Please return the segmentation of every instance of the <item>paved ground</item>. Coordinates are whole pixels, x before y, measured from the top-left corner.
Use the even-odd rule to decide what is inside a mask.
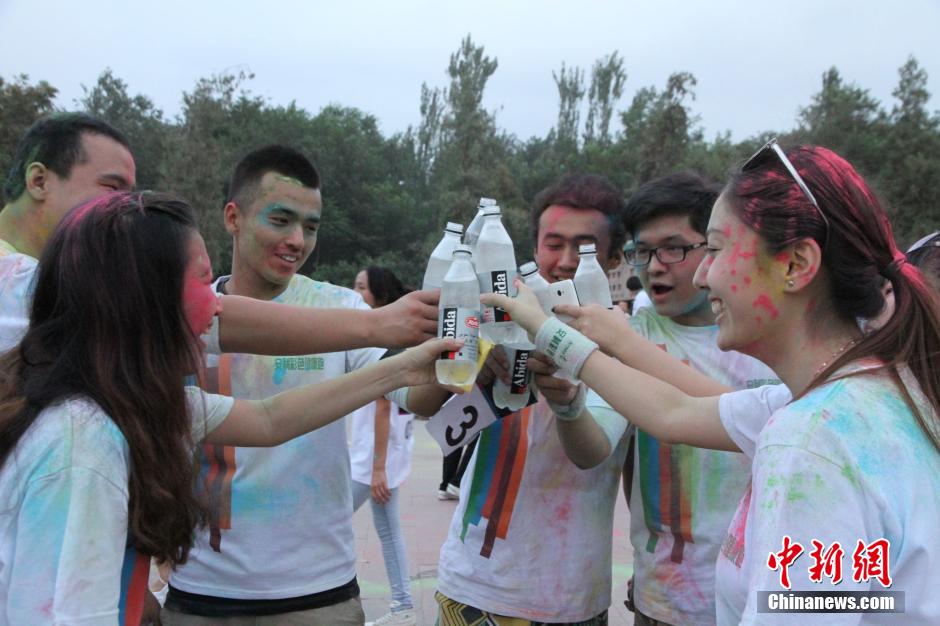
[[[419,421],[414,429],[415,441],[412,474],[401,488],[403,525],[408,550],[412,592],[418,614],[418,626],[433,626],[436,618],[436,605],[434,598],[437,582],[437,567],[440,547],[444,541],[455,506],[455,501],[439,501],[436,496],[441,472],[441,451]],[[357,547],[357,573],[367,620],[374,620],[387,612],[390,594],[381,553],[381,546],[372,524],[370,508],[366,503],[357,513],[354,522]],[[613,579],[613,597],[610,615],[610,626],[626,626],[632,623],[632,615],[622,606],[626,593],[626,581],[632,573],[632,550],[629,545],[629,522],[627,509],[621,494],[618,499],[614,530]]]

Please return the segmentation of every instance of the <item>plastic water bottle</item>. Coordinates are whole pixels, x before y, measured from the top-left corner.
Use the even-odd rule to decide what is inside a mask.
[[[531,371],[526,367],[531,352],[535,349],[535,345],[527,341],[509,344],[502,346],[509,361],[510,373],[510,385],[505,384],[499,378],[494,382],[493,391],[493,397],[495,404],[499,407],[517,411],[523,408],[528,404],[530,397]]]
[[[445,276],[450,266],[456,246],[460,244],[460,238],[464,228],[460,223],[448,222],[443,237],[431,253],[422,284],[422,289],[436,289],[441,287]]]
[[[484,208],[497,205],[496,200],[489,198],[485,198],[481,197],[478,206],[478,211],[476,215],[469,225],[464,235],[463,243],[469,246],[476,260],[476,251],[475,247],[484,223]]]
[[[596,247],[594,243],[579,245],[579,263],[574,278],[574,282],[580,305],[599,304],[607,308],[613,308],[608,277],[606,273],[601,267],[596,257]]]
[[[513,244],[501,221],[499,205],[484,207],[484,221],[476,247],[475,263],[481,293],[497,293],[508,296],[513,296],[512,282],[516,273],[516,264]],[[517,333],[517,328],[508,312],[498,307],[487,306],[483,307],[483,318],[481,326],[481,337],[495,344],[510,342]]]
[[[443,352],[435,364],[436,375],[440,384],[462,386],[475,381],[477,370],[480,297],[479,283],[472,264],[469,247],[458,244],[453,253],[452,262],[442,282],[439,306],[438,338],[464,339],[464,345],[457,351]]]
[[[552,315],[548,298],[549,283],[540,275],[536,262],[527,262],[520,267],[520,273],[524,282],[534,293],[538,299],[543,311],[548,315]]]

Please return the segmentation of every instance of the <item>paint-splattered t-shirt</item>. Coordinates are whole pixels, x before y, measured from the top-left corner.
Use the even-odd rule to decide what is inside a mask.
[[[170,586],[187,592],[216,597],[243,599],[283,599],[317,593],[347,584],[356,576],[349,458],[344,418],[273,448],[253,448],[206,445],[201,450],[200,488],[205,490],[209,499],[210,528],[197,533],[195,546],[186,564],[171,575]],[[210,389],[237,398],[260,399],[306,384],[329,380],[377,361],[386,350],[370,348],[339,352],[286,357],[230,354],[207,358]],[[286,290],[273,301],[296,306],[359,309],[369,309],[357,292],[295,274]],[[326,332],[330,329],[312,328],[310,332]]]
[[[29,310],[34,279],[38,265],[37,259],[27,255],[17,253],[7,243],[0,239],[0,352],[6,352],[18,344],[27,330],[29,319]]]
[[[758,591],[781,591],[781,570],[768,567],[769,554],[783,552],[785,535],[802,546],[803,552],[787,570],[792,590],[831,591],[884,590],[881,581],[854,582],[854,554],[863,541],[862,558],[877,556],[877,544],[870,554],[868,546],[884,538],[890,542],[888,573],[893,580],[890,590],[905,592],[905,614],[839,614],[813,615],[813,623],[842,624],[939,624],[940,616],[940,458],[887,374],[879,373],[844,378],[819,387],[775,413],[758,437],[751,490],[742,498],[716,566],[719,624],[803,622],[807,615],[757,613]],[[817,584],[809,579],[815,540],[822,544],[821,557],[837,542],[844,553],[833,560],[841,563],[842,581],[837,585],[825,574]],[[902,375],[920,410],[929,417],[933,414],[913,378],[906,370]]]
[[[94,402],[79,398],[60,402],[44,410],[16,446],[0,472],[0,624],[15,626],[30,624],[124,624],[133,614],[139,618],[147,582],[150,558],[139,556],[128,544],[128,484],[130,453],[120,429]],[[233,400],[187,387],[194,437],[197,441],[220,424],[231,409]]]
[[[460,487],[460,499],[439,559],[439,591],[451,599],[495,614],[546,622],[574,622],[586,620],[609,608],[611,600],[611,571],[613,516],[622,465],[626,455],[625,421],[612,412],[598,419],[610,421],[606,432],[614,433],[612,454],[596,468],[579,470],[566,456],[556,430],[555,418],[544,397],[539,402],[502,419],[483,430]]]
[[[636,436],[630,507],[631,515],[631,540],[634,550],[635,602],[640,611],[657,620],[672,624],[713,624],[715,619],[714,570],[719,548],[726,534],[729,523],[750,475],[750,462],[743,454],[709,450],[683,445],[668,445],[638,429]],[[693,327],[680,325],[656,313],[653,308],[644,308],[631,318],[631,325],[641,335],[708,376],[736,389],[745,389],[780,382],[772,370],[757,360],[736,352],[723,352],[716,345],[718,326]]]

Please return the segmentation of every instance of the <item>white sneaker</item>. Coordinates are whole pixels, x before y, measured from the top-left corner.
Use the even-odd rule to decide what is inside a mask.
[[[367,622],[365,626],[416,626],[416,613],[414,609],[409,609],[401,611],[390,612],[381,617],[377,620],[373,622]]]
[[[460,490],[458,486],[452,484],[448,484],[446,489],[447,493],[451,495],[455,499],[459,499]]]
[[[447,490],[439,490],[437,494],[437,498],[442,501],[449,500],[454,500],[459,499],[459,491],[458,495],[454,495],[449,492],[451,486],[449,485]]]

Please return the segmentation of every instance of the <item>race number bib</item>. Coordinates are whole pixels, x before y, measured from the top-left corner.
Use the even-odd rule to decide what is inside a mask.
[[[428,421],[426,426],[429,433],[437,441],[445,455],[471,442],[479,431],[496,421],[501,415],[495,413],[492,405],[478,385],[474,385],[470,393],[456,395],[443,405],[439,412]]]

